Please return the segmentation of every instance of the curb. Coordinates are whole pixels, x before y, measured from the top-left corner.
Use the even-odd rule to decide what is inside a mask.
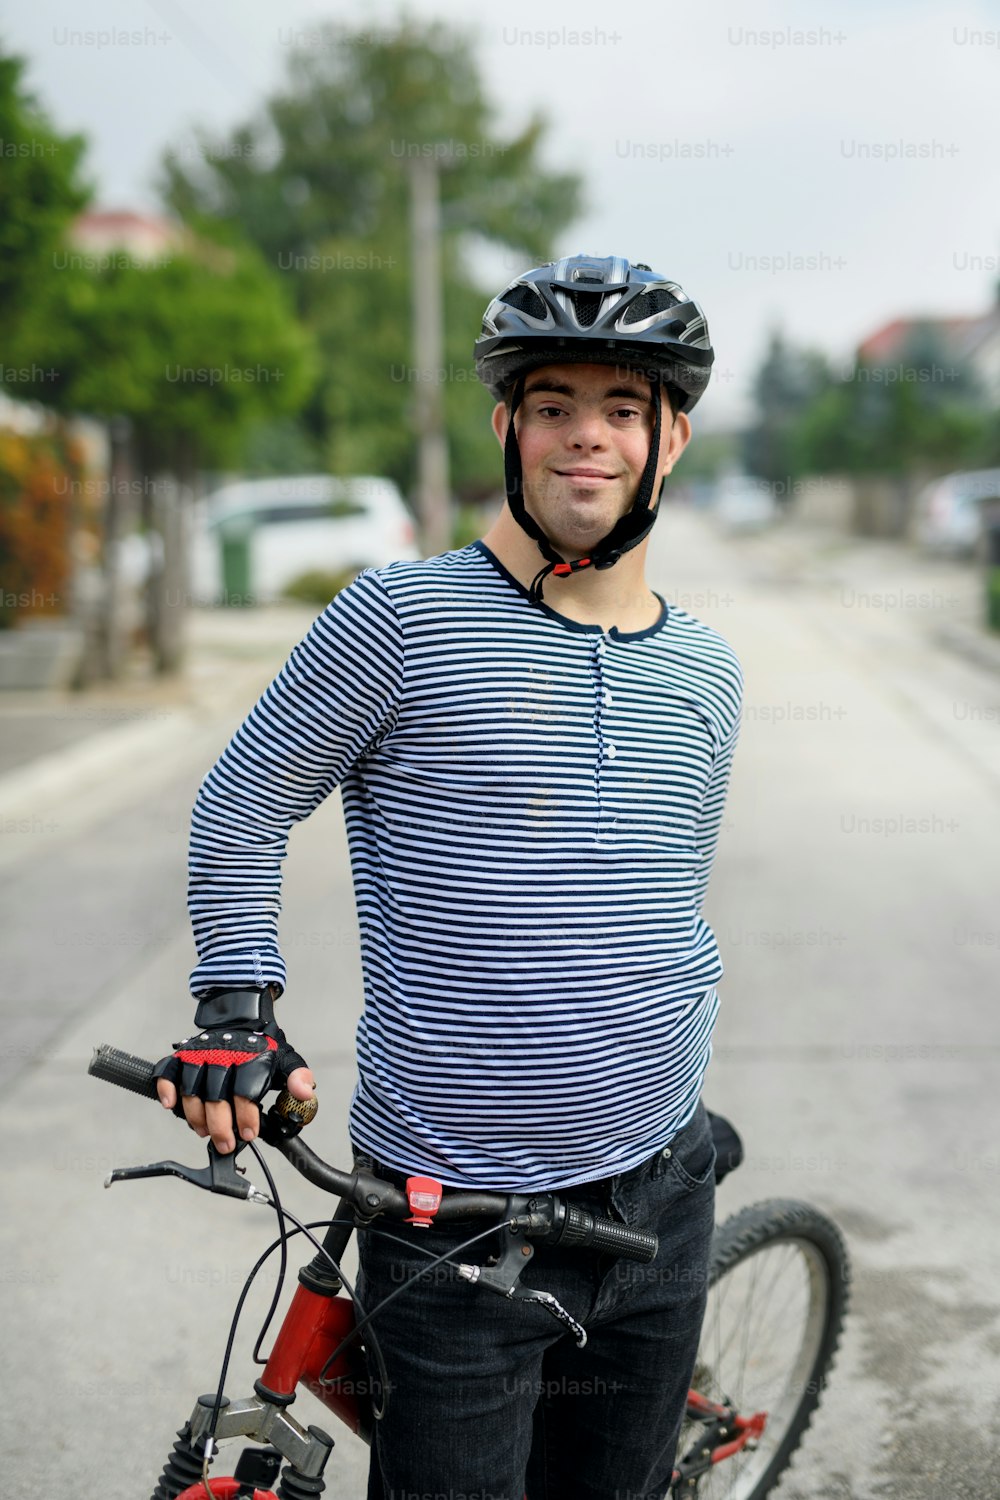
[[[133,698],[122,697],[119,707],[131,716],[155,722],[112,725],[60,749],[47,752],[0,775],[0,813],[29,799],[35,803],[69,789],[75,794],[121,769],[138,766],[183,748],[231,717],[241,720],[278,671],[292,647],[305,633],[314,616],[308,611],[293,609],[257,621],[244,650],[231,654],[230,643],[214,629],[207,640],[191,639],[191,662],[183,676],[172,681],[169,694],[156,692],[153,682]]]
[[[19,767],[0,778],[0,810],[9,817],[27,805],[40,806],[58,796],[69,786],[81,796],[97,781],[103,780],[118,767],[148,761],[153,754],[160,755],[189,740],[196,721],[191,709],[168,710],[158,710],[160,719],[174,719],[173,723],[140,724],[109,729],[90,736],[79,744],[48,754],[25,766]]]
[[[94,734],[76,744],[42,756],[0,777],[0,872],[6,872],[39,852],[38,832],[46,833],[45,850],[50,853],[67,838],[79,835],[128,800],[153,795],[168,766],[178,775],[206,773],[277,670],[274,661],[257,661],[229,674],[224,683],[197,684],[188,699],[179,703],[146,705],[145,712],[157,718],[152,722],[115,726]]]

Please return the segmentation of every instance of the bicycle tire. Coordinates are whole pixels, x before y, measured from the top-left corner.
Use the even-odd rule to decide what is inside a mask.
[[[708,1303],[693,1380],[694,1388],[714,1402],[734,1405],[744,1415],[767,1409],[768,1423],[758,1446],[720,1461],[694,1480],[670,1487],[670,1497],[697,1496],[699,1500],[761,1500],[772,1491],[791,1462],[817,1407],[838,1346],[849,1297],[850,1266],[846,1246],[838,1228],[826,1215],[804,1202],[775,1199],[747,1206],[717,1228],[713,1244]],[[776,1338],[780,1326],[791,1329],[793,1358],[769,1357],[764,1343]],[[685,1418],[677,1450],[679,1459],[696,1446],[700,1423]],[[731,1348],[738,1333],[741,1349]]]

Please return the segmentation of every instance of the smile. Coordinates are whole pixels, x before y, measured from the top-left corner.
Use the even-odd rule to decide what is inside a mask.
[[[555,470],[561,476],[573,479],[604,480],[612,480],[619,476],[591,469],[576,469],[574,470]]]

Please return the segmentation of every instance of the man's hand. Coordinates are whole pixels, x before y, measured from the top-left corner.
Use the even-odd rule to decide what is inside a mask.
[[[260,1129],[258,1102],[269,1089],[285,1087],[300,1102],[314,1097],[315,1080],[303,1057],[290,1046],[274,1017],[274,1000],[281,994],[277,985],[258,990],[213,991],[198,1003],[194,1033],[175,1045],[174,1052],[156,1063],[157,1094],[163,1107],[174,1110],[180,1092],[185,1119],[200,1137],[210,1137],[218,1152],[229,1153],[235,1149],[234,1121],[242,1141],[254,1140]]]
[[[232,1152],[235,1148],[233,1112],[227,1100],[205,1102],[197,1096],[185,1096],[181,1102],[188,1125],[202,1138],[210,1137],[217,1150],[224,1154]],[[259,1132],[259,1112],[257,1104],[244,1096],[237,1095],[234,1100],[235,1112],[235,1125],[242,1140],[254,1140]],[[316,1085],[312,1071],[307,1067],[300,1067],[288,1075],[287,1088],[294,1098],[304,1101],[313,1097]],[[162,1078],[157,1081],[157,1094],[164,1108],[172,1110],[177,1103],[177,1090],[174,1084]]]

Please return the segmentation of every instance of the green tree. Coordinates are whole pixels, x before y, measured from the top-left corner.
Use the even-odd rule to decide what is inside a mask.
[[[291,287],[233,227],[211,239],[178,230],[175,252],[147,265],[124,253],[111,253],[95,265],[72,249],[71,221],[88,196],[77,178],[85,142],[56,136],[20,83],[22,63],[0,56],[0,305],[4,334],[1,363],[12,374],[17,397],[37,400],[64,416],[82,413],[105,419],[115,437],[110,492],[104,516],[104,670],[114,676],[122,657],[116,576],[118,542],[131,528],[132,470],[139,469],[144,526],[160,534],[162,563],[149,586],[150,632],[158,667],[170,671],[178,664],[184,589],[182,496],[204,466],[241,465],[251,432],[300,410],[316,378],[312,340],[295,315]]]
[[[60,136],[52,127],[32,95],[23,87],[24,60],[0,52],[0,322],[6,342],[51,274],[53,255],[69,222],[85,205],[90,195],[79,174],[85,146],[82,136]],[[0,362],[16,369],[8,358]]]
[[[917,329],[894,362],[883,363],[859,361],[840,381],[827,390],[801,415],[795,438],[805,466],[816,471],[908,476],[973,465],[987,448],[991,414],[972,367],[950,355],[939,335],[931,328]]]
[[[789,345],[779,330],[771,334],[767,351],[755,377],[753,395],[756,410],[754,421],[744,434],[743,459],[747,471],[774,484],[799,477],[807,461],[799,443],[798,432],[803,414],[813,406],[831,386],[832,376],[824,356],[813,351],[796,349]],[[787,486],[778,492],[787,495],[792,487]]]
[[[163,566],[151,579],[148,604],[151,637],[158,669],[169,672],[179,665],[184,591],[182,489],[175,489],[170,476],[191,487],[201,469],[240,464],[248,434],[261,423],[300,409],[315,376],[311,341],[289,306],[288,290],[250,247],[234,250],[192,243],[188,250],[145,266],[124,255],[110,255],[99,269],[88,268],[81,257],[67,256],[65,269],[48,280],[46,300],[35,302],[31,319],[22,324],[18,340],[20,356],[38,376],[37,390],[30,383],[21,390],[64,412],[97,416],[130,433],[131,463],[141,474],[142,520],[146,531],[160,534]],[[122,491],[112,490],[106,524],[110,543],[130,529],[131,478]]]
[[[512,138],[500,135],[478,74],[470,40],[441,23],[409,20],[375,36],[329,24],[306,47],[290,52],[287,84],[267,102],[260,115],[225,137],[199,132],[200,162],[174,151],[164,161],[164,195],[175,211],[206,232],[235,228],[256,243],[267,262],[287,275],[299,311],[318,340],[322,373],[304,418],[309,439],[336,473],[375,470],[410,485],[415,444],[409,422],[416,380],[428,376],[412,355],[407,162],[431,155],[440,162],[446,321],[446,408],[454,477],[460,489],[496,475],[496,453],[487,422],[488,400],[474,378],[470,349],[486,299],[469,273],[470,250],[480,240],[502,250],[512,272],[550,257],[551,243],[578,212],[579,179],[546,170],[539,161],[545,123],[537,116]],[[288,452],[287,427],[274,452]]]
[[[72,261],[48,282],[46,300],[38,302],[20,330],[17,347],[22,359],[31,359],[41,383],[25,391],[64,411],[128,419],[132,426],[137,456],[146,473],[168,468],[190,482],[200,467],[238,463],[247,432],[258,422],[298,409],[308,394],[314,371],[311,341],[293,315],[285,289],[252,249],[202,256],[196,247],[143,267],[126,256],[107,256],[107,265],[93,270]]]

